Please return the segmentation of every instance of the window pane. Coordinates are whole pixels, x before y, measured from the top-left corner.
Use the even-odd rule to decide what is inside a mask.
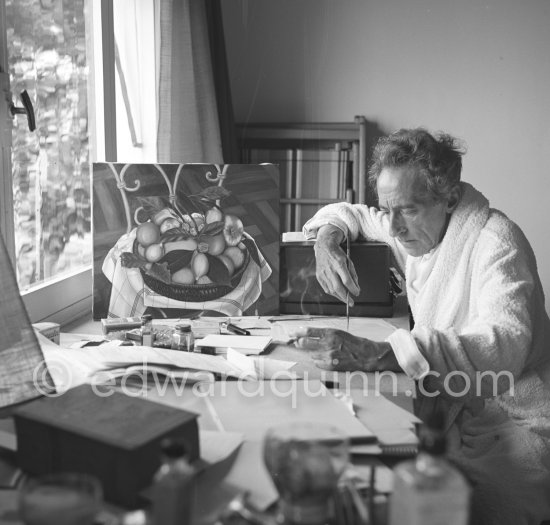
[[[20,116],[14,119],[12,163],[13,167],[15,234],[18,284],[22,290],[52,278],[73,272],[91,264],[90,197],[87,84],[88,80],[88,66],[86,57],[85,0],[7,0],[8,48],[11,84],[15,104],[21,106],[19,95],[23,90],[27,90],[34,105],[37,131],[29,132],[26,119]]]

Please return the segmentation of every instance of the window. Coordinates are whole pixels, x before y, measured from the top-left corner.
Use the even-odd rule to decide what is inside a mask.
[[[0,0],[2,11],[1,23],[6,52],[0,65],[9,72],[13,101],[20,107],[19,94],[26,89],[34,105],[37,128],[33,134],[29,132],[26,119],[18,115],[13,121],[11,170],[4,168],[0,182],[5,191],[1,204],[6,211],[0,224],[14,259],[20,288],[32,321],[50,319],[64,323],[91,311],[91,275],[92,255],[90,162],[106,160],[156,161],[156,124],[155,83],[154,0],[144,0]]]
[[[91,266],[91,221],[89,161],[90,160],[87,89],[89,70],[83,0],[71,2],[6,0],[8,55],[11,90],[14,95],[27,91],[33,103],[37,129],[31,134],[26,118],[14,118],[12,134],[12,167],[16,273],[19,287],[23,292],[35,286]]]

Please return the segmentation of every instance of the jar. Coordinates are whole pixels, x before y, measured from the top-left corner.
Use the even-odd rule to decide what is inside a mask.
[[[172,335],[171,349],[176,350],[192,352],[194,351],[194,335],[189,324],[177,324]]]
[[[187,461],[185,448],[183,443],[164,440],[161,444],[162,450],[161,465],[154,477],[154,482],[152,486],[152,509],[153,525],[178,525],[191,523],[192,517],[193,503],[196,498],[195,470]]]
[[[153,346],[154,337],[153,328],[153,321],[152,323],[153,318],[151,314],[146,314],[141,317],[141,329],[140,333],[141,337],[141,346]]]

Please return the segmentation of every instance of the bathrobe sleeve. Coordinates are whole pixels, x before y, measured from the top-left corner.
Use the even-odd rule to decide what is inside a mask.
[[[445,294],[438,297],[434,309],[440,312],[450,309],[456,309],[455,321],[450,327],[438,329],[417,323],[412,333],[420,350],[430,365],[430,373],[425,379],[426,390],[440,392],[446,397],[450,390],[452,398],[473,396],[490,397],[506,392],[523,371],[532,348],[535,313],[535,305],[540,302],[540,297],[535,301],[535,295],[541,293],[534,255],[529,244],[518,227],[509,221],[491,221],[482,231],[471,256],[468,271],[462,280],[450,280]],[[434,323],[437,328],[437,318]]]
[[[321,209],[303,226],[303,232],[307,239],[314,239],[319,229],[325,225],[333,225],[342,230],[346,236],[351,234],[351,239],[355,240],[361,237],[367,240],[387,243],[391,249],[399,269],[404,273],[405,267],[406,253],[400,245],[389,234],[389,227],[387,215],[378,209],[361,204],[351,204],[343,202],[326,205]]]

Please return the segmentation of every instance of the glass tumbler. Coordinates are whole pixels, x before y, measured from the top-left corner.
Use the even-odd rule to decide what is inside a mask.
[[[86,474],[76,473],[56,473],[30,479],[21,490],[19,498],[19,511],[21,520],[27,525],[91,525],[101,508],[102,502],[102,490],[100,482],[94,477]]]
[[[302,422],[277,426],[270,429],[265,436],[263,452],[265,465],[280,495],[277,520],[286,525],[321,525],[330,522],[333,516],[333,499],[339,478],[345,469],[349,459],[349,442],[346,436],[337,428],[328,424]]]

